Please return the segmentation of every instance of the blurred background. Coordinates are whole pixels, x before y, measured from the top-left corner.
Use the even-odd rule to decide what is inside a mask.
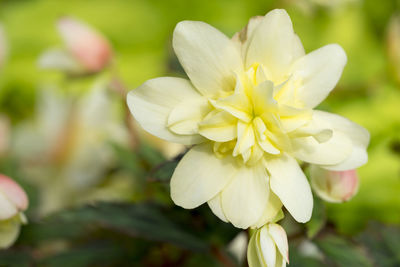
[[[400,266],[400,0],[263,0],[148,0],[79,0],[60,1],[46,0],[0,0],[0,172],[18,181],[27,192],[30,200],[30,207],[26,214],[30,223],[23,227],[19,240],[12,248],[0,252],[0,266],[246,266],[245,255],[247,234],[220,221],[205,207],[190,211],[175,207],[169,197],[168,181],[184,147],[164,142],[142,132],[130,116],[125,105],[125,94],[148,79],[161,76],[185,76],[171,48],[173,28],[181,20],[199,20],[207,22],[230,36],[244,27],[251,16],[262,15],[275,8],[286,8],[307,53],[329,43],[339,43],[347,53],[348,62],[338,86],[319,108],[345,116],[367,128],[371,134],[368,163],[358,170],[360,181],[359,192],[351,201],[341,204],[328,204],[317,199],[312,221],[304,226],[295,224],[288,214],[282,223],[289,234],[291,266]],[[76,48],[92,51],[97,60],[84,59]],[[71,34],[78,39],[92,29],[95,33],[93,38],[83,38],[78,44],[71,41]]]

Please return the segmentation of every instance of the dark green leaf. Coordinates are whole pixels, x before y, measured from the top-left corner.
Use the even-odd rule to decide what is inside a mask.
[[[370,223],[366,230],[361,233],[357,238],[357,241],[364,245],[367,250],[369,255],[374,259],[375,263],[379,263],[379,266],[400,266],[400,228],[393,227],[389,227],[382,224],[376,223]]]
[[[7,250],[3,251],[0,251],[0,266],[11,267],[27,267],[32,266],[32,262],[33,260],[29,253],[22,251]]]
[[[347,266],[356,267],[364,267],[373,266],[370,260],[366,257],[365,252],[355,245],[351,243],[345,239],[338,236],[329,235],[321,239],[316,240],[316,243],[326,256],[328,262],[336,266],[343,267],[349,267]]]
[[[49,219],[52,224],[59,224],[75,225],[75,227],[81,226],[93,228],[98,227],[115,231],[133,237],[137,237],[155,241],[168,242],[192,250],[204,251],[208,249],[208,244],[197,237],[190,232],[182,230],[182,228],[171,221],[163,214],[158,206],[147,204],[107,203],[99,203],[95,205],[86,206],[62,212]]]

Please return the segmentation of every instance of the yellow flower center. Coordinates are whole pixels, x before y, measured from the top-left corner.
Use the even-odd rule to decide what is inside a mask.
[[[246,164],[253,164],[259,161],[265,153],[276,155],[291,150],[291,144],[287,133],[287,129],[282,125],[282,120],[295,118],[304,120],[298,124],[303,126],[305,121],[310,119],[309,113],[303,110],[283,105],[278,102],[280,90],[286,84],[276,85],[270,81],[266,72],[261,64],[255,64],[242,75],[237,75],[236,84],[235,89],[228,95],[213,100],[209,100],[213,108],[205,117],[199,125],[199,133],[210,140],[215,141],[214,148],[216,155],[220,156],[231,154],[236,157],[240,156]]]

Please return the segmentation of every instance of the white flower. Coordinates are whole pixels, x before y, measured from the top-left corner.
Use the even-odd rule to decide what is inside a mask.
[[[0,249],[7,248],[13,244],[17,238],[19,234],[21,222],[25,224],[26,220],[22,212],[26,210],[28,206],[28,199],[26,194],[22,188],[19,185],[9,178],[3,175],[0,175]]]
[[[42,68],[57,69],[69,72],[70,73],[91,73],[100,71],[109,64],[112,58],[112,50],[108,40],[95,30],[85,23],[69,17],[63,17],[58,22],[57,26],[60,34],[63,39],[66,46],[66,51],[62,49],[51,49],[45,52],[39,59],[39,64]]]
[[[357,175],[356,170],[338,171],[332,171],[323,169],[317,166],[311,166],[310,179],[311,177],[311,184],[316,194],[324,200],[330,202],[334,202],[338,203],[350,200],[353,196],[357,193],[359,184]]]
[[[252,19],[244,30],[230,39],[214,28],[202,22],[184,21],[176,26],[173,37],[173,47],[190,80],[168,77],[152,79],[129,93],[127,101],[133,115],[143,128],[154,135],[169,141],[194,146],[183,158],[176,169],[171,180],[171,196],[175,203],[185,208],[194,208],[206,202],[217,216],[239,228],[259,227],[275,216],[283,204],[298,222],[307,222],[311,216],[313,203],[310,186],[297,160],[313,163],[329,169],[338,170],[354,169],[367,161],[366,147],[369,140],[369,134],[365,129],[342,117],[325,112],[313,110],[333,89],[340,77],[347,60],[345,53],[339,45],[333,44],[325,46],[306,55],[299,38],[294,32],[290,18],[285,10],[273,10],[265,16]]]
[[[256,231],[252,236],[249,243],[248,248],[247,255],[249,267],[277,267],[286,266],[287,263],[289,263],[288,242],[285,230],[281,226],[277,224],[267,224]]]

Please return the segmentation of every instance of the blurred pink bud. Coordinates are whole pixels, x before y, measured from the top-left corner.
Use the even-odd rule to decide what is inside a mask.
[[[28,198],[24,190],[14,181],[10,178],[6,176],[0,174],[0,220],[8,219],[14,216],[20,212],[26,210],[29,204]]]
[[[88,25],[72,18],[64,17],[58,21],[58,29],[68,49],[79,62],[90,72],[96,72],[101,70],[110,62],[112,55],[111,47],[108,41],[99,33]]]
[[[1,24],[0,25],[0,68],[3,65],[6,58],[7,52],[7,44],[5,35],[4,30]]]
[[[356,170],[338,171],[332,171],[320,168],[320,167],[313,165],[311,168],[311,183],[314,190],[320,198],[326,201],[338,203],[350,200],[353,196],[357,193],[359,184],[357,175]]]

